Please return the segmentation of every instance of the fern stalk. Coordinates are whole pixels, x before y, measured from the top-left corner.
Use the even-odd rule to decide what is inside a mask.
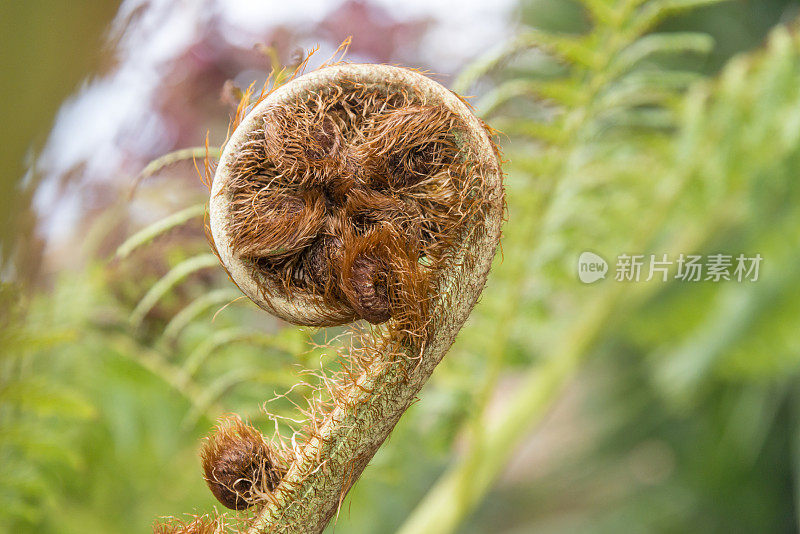
[[[351,384],[333,393],[332,407],[312,429],[308,439],[293,451],[294,456],[286,472],[251,525],[249,532],[310,533],[322,532],[344,497],[450,347],[483,288],[499,238],[503,211],[502,180],[496,153],[483,125],[468,109],[460,99],[431,80],[414,71],[379,65],[334,65],[301,77],[277,90],[250,112],[226,144],[212,187],[211,227],[216,249],[223,263],[239,287],[259,305],[286,320],[303,324],[325,324],[331,314],[321,302],[296,293],[286,296],[277,291],[259,289],[259,280],[245,262],[233,252],[228,232],[233,223],[224,191],[236,161],[235,157],[249,131],[262,125],[261,110],[343,82],[381,88],[389,93],[413,90],[422,95],[427,105],[444,107],[467,125],[462,141],[462,149],[474,164],[487,170],[473,173],[476,188],[484,188],[487,196],[481,210],[467,215],[465,231],[459,236],[448,266],[437,276],[436,293],[422,298],[431,298],[428,332],[421,347],[396,340],[390,329],[378,326],[366,338],[364,364]]]

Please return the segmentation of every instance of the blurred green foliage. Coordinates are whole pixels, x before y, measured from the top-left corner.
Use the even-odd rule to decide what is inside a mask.
[[[800,524],[800,407],[798,394],[800,308],[800,36],[789,22],[795,3],[674,0],[529,2],[520,7],[521,32],[468,67],[454,83],[459,91],[478,93],[477,110],[504,134],[509,214],[501,252],[481,301],[448,356],[345,501],[335,527],[337,532],[486,532],[526,533],[687,532],[795,532]],[[315,345],[339,333],[287,327],[237,297],[229,281],[208,257],[195,198],[185,198],[186,211],[152,223],[121,246],[118,258],[99,254],[120,208],[98,222],[82,253],[95,260],[82,272],[63,272],[47,290],[23,294],[12,284],[2,286],[0,326],[0,531],[41,533],[142,532],[158,516],[213,509],[196,457],[199,440],[223,412],[241,412],[269,434],[275,426],[258,408],[263,401],[311,377],[299,371],[334,365]],[[764,257],[758,282],[615,282],[614,261],[619,254],[720,254]],[[576,280],[577,257],[589,249],[611,262],[608,279],[589,286]],[[296,419],[306,387],[270,403],[270,412]],[[282,418],[284,436],[293,422]]]

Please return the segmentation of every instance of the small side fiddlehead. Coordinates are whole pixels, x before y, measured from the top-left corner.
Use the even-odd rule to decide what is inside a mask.
[[[201,457],[205,479],[215,498],[228,508],[236,510],[243,510],[263,500],[265,495],[274,490],[285,472],[285,461],[275,453],[259,431],[235,416],[231,416],[222,421],[211,436],[207,438],[201,451]]]
[[[226,269],[243,292],[265,310],[294,324],[321,326],[337,325],[361,319],[374,326],[353,328],[348,351],[341,354],[342,372],[324,378],[325,395],[314,395],[303,434],[291,448],[279,440],[271,446],[239,421],[223,424],[205,448],[206,480],[223,505],[237,509],[252,505],[261,508],[249,525],[249,532],[321,533],[348,491],[454,341],[483,288],[500,236],[505,201],[498,153],[487,128],[461,98],[417,71],[382,65],[335,64],[297,78],[263,96],[237,126],[224,149],[213,179],[210,206],[211,242]]]

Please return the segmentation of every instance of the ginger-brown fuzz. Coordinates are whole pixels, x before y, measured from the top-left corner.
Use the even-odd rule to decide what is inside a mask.
[[[185,521],[173,518],[172,519],[155,523],[153,527],[153,534],[223,534],[227,531],[224,520],[221,516],[205,516],[197,516]]]
[[[201,452],[201,457],[205,479],[214,496],[226,507],[235,510],[243,510],[263,500],[264,496],[275,488],[285,472],[280,460],[273,452],[261,433],[236,417],[229,417],[219,424],[214,434],[207,438]]]
[[[455,240],[482,199],[482,192],[473,187],[466,155],[459,150],[457,135],[466,128],[446,107],[426,105],[422,96],[404,91],[395,92],[352,82],[311,94],[290,104],[265,109],[260,118],[264,127],[254,129],[238,152],[232,168],[230,233],[233,252],[251,264],[266,293],[276,290],[288,295],[297,290],[317,295],[325,302],[376,325],[394,317],[409,332],[420,331],[433,272],[444,264]]]

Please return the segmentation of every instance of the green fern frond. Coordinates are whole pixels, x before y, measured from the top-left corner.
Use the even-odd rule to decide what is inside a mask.
[[[620,52],[614,59],[609,68],[610,75],[614,77],[631,70],[640,65],[642,61],[657,55],[670,55],[688,53],[692,53],[703,56],[711,52],[715,44],[713,39],[708,34],[693,32],[676,32],[672,33],[661,33],[645,35],[631,44]]]
[[[511,80],[497,86],[481,98],[475,106],[477,110],[484,118],[488,117],[499,107],[514,98],[525,96],[551,101],[561,105],[568,106],[577,104],[580,98],[580,93],[576,91],[574,84],[563,80]]]
[[[715,5],[730,1],[731,0],[651,0],[643,5],[640,9],[640,13],[632,22],[632,31],[640,35],[645,33],[651,30],[664,20],[696,9]]]
[[[174,267],[169,271],[151,287],[138,303],[130,316],[130,325],[134,328],[138,328],[142,323],[145,317],[153,308],[163,296],[167,294],[173,287],[190,275],[198,271],[218,266],[219,264],[217,257],[212,253],[198,255],[185,260]]]
[[[213,332],[204,339],[187,357],[182,367],[187,376],[194,376],[207,359],[219,348],[235,343],[249,343],[270,348],[278,352],[284,352],[284,345],[280,337],[273,336],[238,327],[233,327]]]
[[[182,331],[194,320],[212,307],[232,302],[241,297],[241,292],[233,288],[221,288],[204,294],[192,301],[173,317],[167,324],[163,332],[162,337],[163,343],[171,343],[175,342]]]
[[[116,250],[115,255],[115,259],[124,259],[137,249],[151,242],[160,236],[184,224],[193,219],[205,216],[205,203],[194,205],[174,213],[162,219],[151,224],[135,233],[123,242]]]
[[[199,146],[176,150],[159,157],[148,164],[133,180],[132,190],[135,190],[142,181],[154,175],[167,167],[182,161],[193,160],[204,160],[207,154],[210,158],[218,159],[221,154],[221,148],[217,147],[211,147]]]

